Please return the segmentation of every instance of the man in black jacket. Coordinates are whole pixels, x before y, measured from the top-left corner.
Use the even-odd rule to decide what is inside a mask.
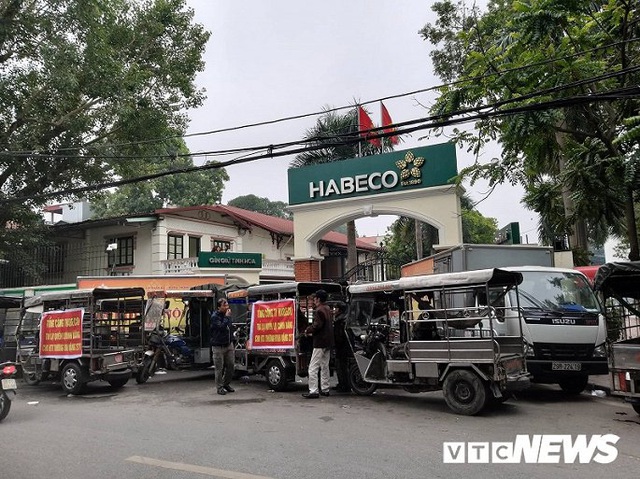
[[[234,348],[233,337],[234,327],[230,315],[231,312],[227,300],[222,298],[217,301],[217,309],[212,314],[210,320],[211,343],[215,370],[215,379],[218,394],[223,395],[236,391],[229,385],[234,372]]]
[[[324,396],[329,396],[329,376],[330,378],[329,366],[331,351],[334,343],[333,324],[330,310],[326,303],[329,294],[324,290],[318,290],[314,296],[314,301],[315,309],[313,319],[313,323],[307,328],[306,334],[313,336],[313,350],[308,372],[308,376],[309,392],[302,396],[309,399],[319,398],[320,394]],[[320,389],[318,382],[318,371],[320,371]]]

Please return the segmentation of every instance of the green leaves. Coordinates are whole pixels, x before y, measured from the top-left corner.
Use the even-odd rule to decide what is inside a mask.
[[[635,166],[640,137],[637,102],[633,95],[611,94],[609,101],[576,102],[567,101],[553,109],[535,109],[542,102],[586,97],[628,88],[638,88],[640,73],[627,69],[640,61],[640,45],[637,41],[640,12],[635,3],[621,0],[594,2],[543,0],[489,2],[488,12],[468,15],[463,4],[447,0],[433,5],[439,17],[434,25],[428,25],[420,33],[438,47],[432,56],[436,70],[443,80],[458,82],[442,89],[432,112],[454,117],[462,109],[494,105],[495,110],[517,107],[529,107],[529,111],[476,121],[476,138],[457,133],[455,139],[477,153],[487,138],[496,138],[504,149],[497,162],[475,164],[461,172],[462,179],[486,179],[492,184],[507,181],[521,183],[529,193],[524,202],[541,214],[544,238],[574,230],[575,222],[586,221],[593,240],[600,240],[603,231],[619,231],[626,226],[628,236],[634,239],[636,226],[628,205],[634,202],[630,181],[636,181]],[[632,254],[638,254],[638,244],[632,245]],[[471,23],[465,30],[461,26],[470,18]],[[573,245],[587,249],[586,243]],[[556,205],[563,205],[560,215]],[[550,189],[542,188],[548,184],[554,184]]]
[[[162,139],[179,137],[187,127],[186,109],[202,104],[203,92],[197,89],[194,82],[196,74],[203,69],[202,55],[209,35],[201,26],[193,23],[193,11],[186,6],[185,0],[36,0],[21,2],[9,0],[0,4],[0,186],[0,208],[9,215],[4,218],[12,224],[33,227],[29,212],[3,201],[62,190],[57,197],[27,201],[29,208],[41,207],[46,201],[74,199],[64,189],[87,185],[94,185],[117,178],[128,178],[149,170],[154,161],[165,161],[169,143]],[[199,179],[213,182],[208,191],[188,187],[187,179],[175,179],[175,185],[158,183],[152,187],[162,202],[176,195],[162,190],[182,189],[195,201],[213,202],[220,194],[224,172]],[[12,244],[0,239],[0,258]],[[130,187],[131,193],[140,197],[147,187]],[[147,208],[153,205],[141,202],[135,208]]]

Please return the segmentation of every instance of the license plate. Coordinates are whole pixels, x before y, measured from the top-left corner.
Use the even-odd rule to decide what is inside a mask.
[[[581,363],[577,362],[552,362],[552,370],[559,371],[580,371],[581,369]]]
[[[2,379],[2,389],[7,390],[13,390],[17,389],[16,380],[14,379]]]

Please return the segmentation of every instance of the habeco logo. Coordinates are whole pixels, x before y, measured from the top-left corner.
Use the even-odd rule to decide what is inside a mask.
[[[615,461],[619,453],[615,445],[620,440],[619,436],[613,434],[593,435],[589,438],[584,434],[578,435],[573,439],[571,435],[537,434],[533,435],[517,435],[514,442],[443,442],[443,463],[482,463],[486,464],[509,463],[536,463],[554,464],[592,463],[607,464]]]
[[[398,185],[405,186],[420,184],[422,180],[421,168],[425,162],[424,158],[420,157],[415,157],[411,151],[407,151],[404,158],[395,162],[400,174],[395,171],[390,170],[383,172],[375,172],[368,174],[356,175],[352,177],[343,177],[337,180],[332,179],[327,182],[323,181],[309,183],[309,198],[322,197],[328,197],[332,195],[342,195],[387,189],[392,189]]]

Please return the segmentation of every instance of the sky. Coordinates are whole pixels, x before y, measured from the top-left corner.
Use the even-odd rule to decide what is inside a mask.
[[[443,83],[431,72],[430,45],[417,33],[424,25],[436,21],[429,0],[325,0],[318,2],[291,0],[263,1],[187,0],[187,4],[195,10],[195,21],[212,33],[204,54],[205,70],[197,77],[197,86],[206,89],[207,98],[202,107],[188,112],[191,120],[187,145],[193,153],[244,147],[252,147],[300,140],[315,123],[317,116],[219,134],[198,135],[205,132],[322,111],[326,107],[333,108],[426,89]],[[238,196],[250,194],[288,203],[287,170],[292,156],[276,159],[265,159],[226,168],[230,179],[225,185],[223,204]],[[500,227],[518,220],[523,242],[536,243],[538,215],[521,207],[522,189],[501,185],[487,198],[487,184],[465,185],[468,192],[483,215],[496,218]],[[384,103],[395,123],[428,116],[428,108],[435,98],[431,92],[425,92],[388,100]],[[356,227],[360,236],[383,235],[395,217],[381,216],[357,220]],[[404,137],[400,149],[431,145],[447,141],[446,137],[426,136],[428,131],[420,131]],[[474,162],[473,155],[458,149],[458,170]],[[375,124],[380,124],[379,105],[373,104],[367,107]],[[479,158],[483,163],[500,154],[496,147]],[[472,129],[470,123],[458,127]]]

